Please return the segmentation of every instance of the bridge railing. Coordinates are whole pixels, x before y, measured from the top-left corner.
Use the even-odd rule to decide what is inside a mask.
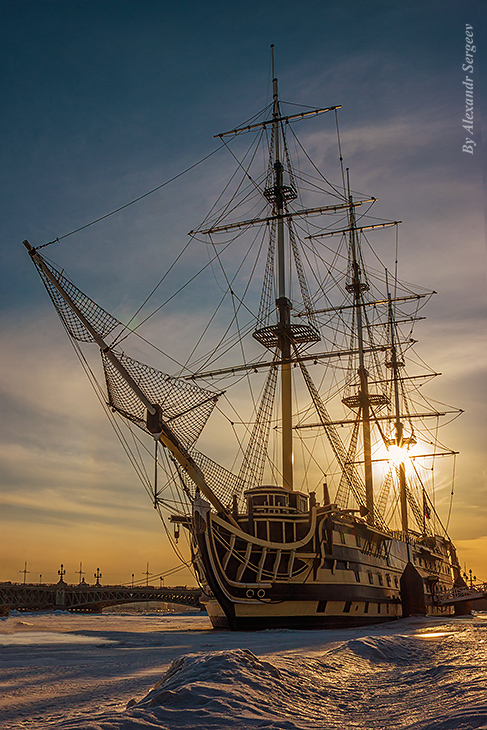
[[[485,598],[487,595],[487,584],[483,583],[468,587],[470,586],[457,586],[452,589],[445,591],[436,591],[434,595],[435,604],[444,605],[454,603]]]

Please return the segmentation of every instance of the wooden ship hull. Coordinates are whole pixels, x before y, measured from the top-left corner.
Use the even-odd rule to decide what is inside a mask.
[[[442,606],[435,600],[438,594],[451,589],[461,574],[451,542],[439,536],[425,540],[418,534],[414,544],[376,529],[351,514],[341,514],[333,505],[320,507],[314,505],[306,512],[291,511],[285,507],[263,505],[259,508],[254,501],[283,502],[290,495],[275,488],[270,492],[257,488],[248,497],[252,513],[237,518],[240,530],[212,512],[209,503],[202,499],[195,500],[192,524],[193,560],[204,589],[203,602],[214,627],[236,630],[253,630],[277,628],[298,629],[336,629],[384,622],[416,614],[453,615],[455,606]]]

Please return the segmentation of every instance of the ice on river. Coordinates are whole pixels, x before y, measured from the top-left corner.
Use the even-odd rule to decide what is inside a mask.
[[[70,615],[56,612],[51,614],[19,614],[0,620],[1,722],[2,730],[49,728],[68,730],[217,730],[234,729],[299,730],[487,730],[487,614],[457,619],[410,619],[379,626],[337,631],[266,631],[255,633],[213,632],[204,614]]]

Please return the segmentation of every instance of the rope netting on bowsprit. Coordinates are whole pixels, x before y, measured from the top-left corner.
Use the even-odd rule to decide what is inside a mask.
[[[160,405],[163,422],[167,424],[184,446],[188,449],[197,440],[214,407],[219,395],[196,386],[181,379],[177,379],[127,356],[119,352],[115,352],[116,357],[151,403]],[[144,430],[146,430],[146,408],[126,382],[104,352],[101,352],[110,406]]]
[[[166,374],[129,357],[121,352],[112,351],[123,366],[151,403],[161,406],[162,418],[186,448],[192,446],[199,436],[214,407],[219,395],[177,378],[173,378]],[[124,325],[79,289],[61,272],[43,259],[43,263],[59,286],[59,290],[36,260],[36,266],[52,301],[69,335],[75,340],[83,342],[96,342],[93,334],[61,293],[60,289],[93,330],[103,339]],[[103,350],[102,358],[108,395],[108,403],[112,408],[144,430],[146,430],[146,407],[135,394]]]
[[[89,323],[103,339],[118,327],[122,326],[120,322],[80,290],[58,270],[43,259],[43,264],[51,273],[69,298]],[[57,289],[42,269],[38,262],[34,259],[35,264],[51,299],[63,323],[71,337],[82,342],[94,342],[94,338]]]
[[[240,503],[244,489],[249,487],[243,480],[191,446],[195,443],[206,423],[220,395],[200,388],[183,380],[171,377],[121,353],[116,353],[117,358],[151,402],[160,405],[162,418],[177,437],[204,476],[205,481],[219,499],[231,507],[234,495]],[[102,351],[102,358],[110,406],[144,430],[146,430],[146,410],[109,359]],[[183,469],[173,460],[180,478],[186,487],[186,491],[194,498],[197,489]]]
[[[255,484],[250,484],[245,482],[242,478],[231,472],[204,454],[192,448],[190,454],[194,461],[202,471],[206,482],[213,492],[222,502],[226,506],[231,510],[233,497],[236,497],[239,507],[243,509],[244,501],[243,492],[251,486],[258,486]],[[185,479],[187,485],[189,480]]]
[[[176,436],[204,477],[206,483],[220,500],[230,507],[235,496],[242,506],[243,492],[249,486],[243,480],[204,454],[192,448],[204,427],[220,395],[200,388],[186,381],[172,377],[148,366],[121,353],[116,353],[117,358],[151,402],[160,405],[162,418]],[[110,407],[146,431],[146,411],[144,406],[136,396],[106,354],[101,352]],[[194,498],[196,494],[196,486],[174,458],[170,457],[187,494]]]

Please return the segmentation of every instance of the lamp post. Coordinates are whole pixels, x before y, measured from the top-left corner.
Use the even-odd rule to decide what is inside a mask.
[[[79,574],[79,582],[81,585],[82,581],[82,577],[85,573],[86,572],[82,571],[82,563],[80,560],[80,564],[79,571],[76,572]]]
[[[18,571],[23,574],[24,578],[23,579],[23,583],[25,586],[26,582],[26,576],[30,571],[27,570],[27,561],[25,561],[24,564],[24,568],[22,571]]]
[[[473,573],[472,569],[469,569],[468,574],[466,570],[465,571],[463,575],[464,578],[466,582],[469,581],[470,583],[470,588],[473,589],[473,585],[477,580],[477,578]]]

